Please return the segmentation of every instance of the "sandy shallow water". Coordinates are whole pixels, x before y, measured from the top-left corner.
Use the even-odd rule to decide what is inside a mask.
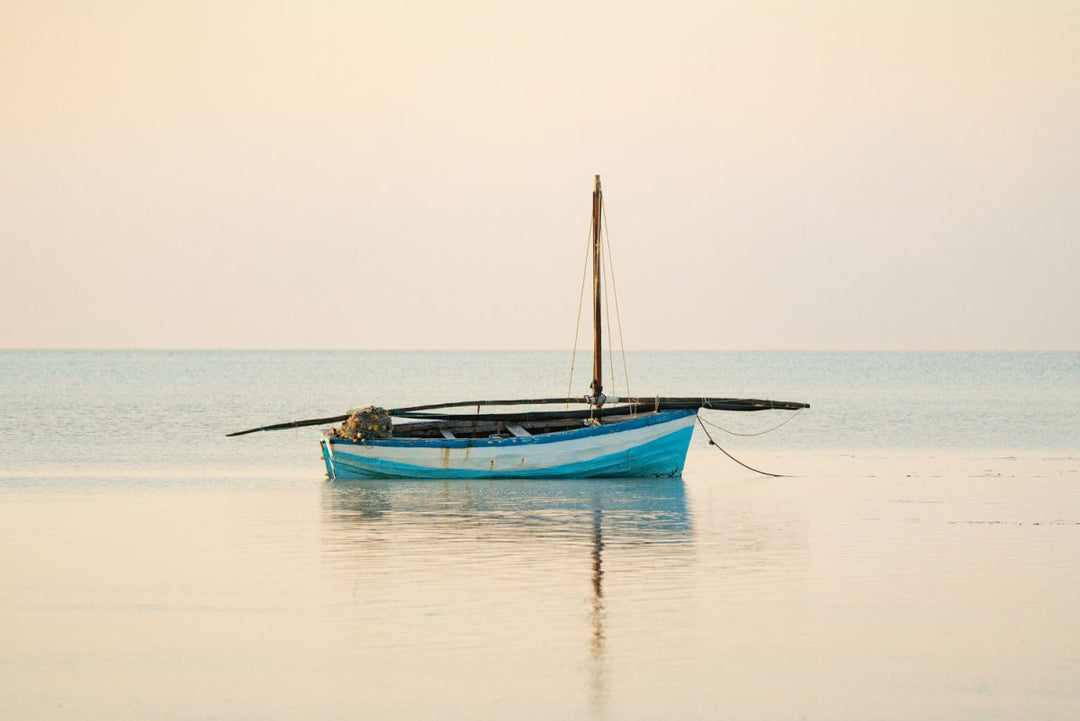
[[[87,477],[38,474],[5,477],[0,496],[0,705],[11,718],[341,718],[898,719],[1075,718],[1080,709],[1080,517],[1080,459],[1052,452],[787,454],[742,459],[794,477],[766,478],[741,469],[708,447],[694,447],[683,481],[518,483],[504,482],[328,483],[298,472]]]

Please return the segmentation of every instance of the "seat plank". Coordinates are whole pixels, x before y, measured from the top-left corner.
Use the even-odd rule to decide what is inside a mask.
[[[516,437],[527,437],[532,435],[519,424],[507,423],[506,428]]]

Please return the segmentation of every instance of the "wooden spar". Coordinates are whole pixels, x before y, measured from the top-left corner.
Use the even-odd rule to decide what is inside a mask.
[[[275,424],[267,426],[263,426],[226,434],[227,437],[232,437],[239,436],[261,431],[279,430],[331,423],[343,422],[349,418],[351,414],[345,414],[336,416],[322,418],[301,420],[294,421]]]
[[[593,197],[592,220],[593,289],[594,337],[593,368],[593,379],[590,387],[593,393],[593,404],[599,407],[602,403],[602,332],[601,309],[601,240],[602,194],[600,176],[596,174]]]
[[[450,402],[398,408],[387,411],[391,416],[404,418],[415,412],[436,410],[445,408],[513,405],[589,403],[588,398],[547,398],[545,399],[527,399]],[[262,431],[280,430],[342,422],[348,419],[351,414],[347,413],[342,415],[312,419],[298,420],[257,427],[227,434],[226,437],[234,437]],[[440,418],[439,414],[435,414],[435,418]]]
[[[389,411],[392,416],[410,419],[439,420],[469,419],[480,421],[508,421],[521,422],[562,419],[581,419],[649,413],[654,411],[695,410],[703,408],[714,410],[749,412],[767,410],[797,410],[808,408],[808,404],[796,402],[747,399],[710,398],[655,398],[641,400],[637,403],[624,404],[628,399],[617,399],[617,405],[579,410],[539,411],[525,411],[502,413],[467,414]]]
[[[666,397],[612,397],[607,401],[636,407],[636,412],[646,412],[656,409],[661,410],[679,408],[701,408],[719,410],[755,410],[778,409],[792,410],[800,408],[809,408],[808,404],[797,402],[721,397]],[[587,403],[591,400],[588,396],[581,398],[563,398],[476,400],[448,402],[391,409],[387,411],[393,417],[409,417],[418,412],[452,408],[473,408],[487,406],[539,405]],[[471,410],[469,416],[476,415]],[[453,416],[457,414],[445,414]]]
[[[512,399],[446,402],[399,408],[388,411],[391,415],[406,413],[416,411],[425,411],[448,408],[463,407],[521,405],[566,404],[589,403],[588,397],[578,397],[575,398]]]
[[[616,398],[610,399],[615,405],[600,409],[545,411],[528,411],[478,414],[440,413],[430,411],[447,408],[510,405],[540,405],[590,402],[591,398],[559,398],[467,401],[416,406],[388,410],[389,415],[396,418],[424,420],[449,420],[462,419],[478,421],[531,421],[569,419],[578,419],[647,413],[654,411],[707,409],[729,411],[792,410],[808,408],[808,404],[798,402],[714,397],[686,397]],[[285,422],[226,434],[232,437],[263,431],[278,430],[342,422],[349,418],[349,414],[335,416]]]

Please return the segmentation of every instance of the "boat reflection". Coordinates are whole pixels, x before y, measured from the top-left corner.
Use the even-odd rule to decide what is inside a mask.
[[[340,480],[327,484],[324,494],[324,517],[330,524],[366,527],[376,531],[381,522],[415,521],[450,531],[466,520],[472,530],[479,526],[493,533],[510,533],[517,537],[536,535],[580,537],[582,531],[591,532],[595,513],[601,512],[604,519],[603,530],[609,542],[636,542],[677,543],[690,541],[691,533],[683,481],[677,479],[640,479],[574,480],[419,481]]]
[[[508,563],[520,568],[544,558],[564,556],[582,572],[589,568],[587,670],[590,705],[600,713],[607,697],[605,555],[612,551],[620,574],[648,573],[647,568],[690,562],[693,536],[682,479],[617,479],[613,480],[382,481],[374,480],[335,481],[326,485],[323,498],[324,542],[334,565],[354,578],[364,577],[369,594],[373,567],[399,566],[404,555],[432,570],[432,583],[449,566],[465,558],[489,566],[491,573],[504,573]],[[515,581],[525,587],[542,582],[548,588],[559,583],[538,570]],[[565,594],[574,596],[573,585],[567,585]]]

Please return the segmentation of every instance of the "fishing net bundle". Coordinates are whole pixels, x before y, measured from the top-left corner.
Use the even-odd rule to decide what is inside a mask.
[[[392,436],[392,422],[389,413],[383,408],[370,406],[350,410],[349,416],[335,432],[335,436],[352,440],[364,440],[370,438],[387,438]]]

